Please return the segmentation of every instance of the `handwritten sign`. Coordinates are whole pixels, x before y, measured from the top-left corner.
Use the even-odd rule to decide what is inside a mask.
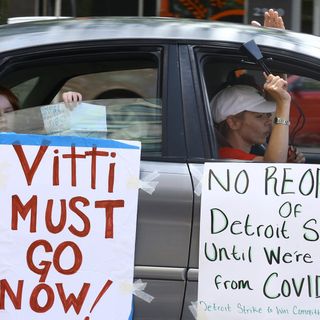
[[[70,137],[57,137],[8,134],[0,134],[0,201],[1,205],[0,216],[0,319],[69,319],[90,320],[99,319],[129,319],[131,313],[137,206],[140,153],[140,143]]]
[[[81,103],[70,104],[68,108],[65,103],[52,104],[40,107],[40,109],[45,129],[47,134],[72,135],[75,131],[79,136],[79,131],[82,132],[82,136],[87,136],[93,132],[97,133],[102,132],[101,137],[103,138],[107,129],[107,125],[106,121],[107,117],[106,112],[106,107],[104,106],[80,102]]]
[[[198,319],[256,319],[319,319],[320,315],[319,297],[320,299],[320,166],[315,165],[239,163],[205,163],[201,207],[199,263],[198,312]]]

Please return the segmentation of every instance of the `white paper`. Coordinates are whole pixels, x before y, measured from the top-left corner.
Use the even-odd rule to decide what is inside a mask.
[[[105,106],[97,105],[86,103],[80,102],[82,103],[73,104],[68,107],[63,103],[49,105],[41,107],[41,112],[43,119],[45,128],[48,133],[52,133],[68,131],[85,131],[100,132],[98,131],[107,132],[107,121],[106,108]]]
[[[202,187],[199,258],[198,311],[198,319],[240,320],[247,319],[253,320],[266,319],[319,319],[320,313],[319,299],[320,291],[320,216],[319,212],[320,198],[320,167],[316,165],[300,164],[219,163],[218,163],[205,163]]]
[[[133,284],[133,279],[138,188],[128,182],[139,178],[140,154],[140,144],[136,142],[123,142],[111,141],[107,148],[108,140],[88,139],[61,137],[12,135],[16,145],[21,143],[21,150],[17,151],[12,145],[4,142],[9,134],[0,137],[1,166],[0,179],[0,200],[1,204],[0,221],[0,277],[3,289],[5,284],[9,285],[15,296],[20,289],[21,294],[17,301],[10,299],[7,293],[4,294],[4,301],[0,301],[5,307],[0,312],[0,319],[6,320],[11,319],[20,320],[64,319],[73,320],[128,319],[132,309],[132,292],[122,290],[122,283]],[[118,201],[112,212],[103,205],[102,201]],[[42,137],[44,145],[40,146],[35,143],[36,137]],[[74,293],[74,299],[68,300]],[[72,161],[72,154],[76,154]],[[42,157],[40,149],[44,152]]]

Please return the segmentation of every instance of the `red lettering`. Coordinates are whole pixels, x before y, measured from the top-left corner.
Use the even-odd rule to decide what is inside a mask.
[[[23,220],[25,220],[29,211],[31,211],[30,226],[30,232],[36,232],[37,216],[37,196],[33,195],[29,201],[24,205],[22,204],[18,195],[13,195],[12,198],[12,214],[11,229],[13,230],[17,230],[18,228],[18,211]]]
[[[54,254],[53,258],[53,262],[56,269],[59,273],[66,275],[68,275],[76,273],[80,268],[83,260],[81,251],[77,245],[74,242],[68,241],[61,243],[57,248]],[[61,255],[63,252],[67,247],[71,248],[74,254],[74,263],[72,267],[68,269],[64,269],[61,267],[60,260]]]
[[[40,146],[37,154],[34,161],[33,162],[31,168],[30,167],[25,155],[24,151],[21,145],[13,145],[13,147],[19,159],[28,185],[31,185],[33,178],[34,175],[44,155],[47,150],[48,146]]]
[[[106,221],[105,232],[105,238],[113,238],[113,212],[114,208],[119,208],[124,207],[124,200],[103,200],[99,201],[95,201],[95,208],[105,208]]]
[[[108,183],[108,192],[113,193],[114,182],[115,170],[115,163],[111,163],[109,166]],[[111,154],[110,154],[112,158],[115,158],[117,154],[115,153],[117,152],[111,152]]]
[[[61,199],[60,202],[61,206],[60,215],[60,220],[57,226],[54,226],[52,220],[52,215],[53,199],[49,199],[47,203],[45,218],[46,224],[48,231],[55,234],[61,232],[65,226],[67,217],[66,210],[66,200]]]
[[[104,285],[102,289],[96,298],[90,310],[90,314],[91,313],[99,301],[110,287],[112,285],[113,281],[111,280],[107,280],[107,281]]]
[[[44,313],[50,310],[54,302],[54,294],[53,290],[49,285],[43,284],[38,284],[34,289],[31,294],[30,299],[30,306],[32,310],[38,313]],[[47,300],[44,306],[40,306],[38,302],[38,297],[41,291],[45,291],[47,295]]]
[[[53,178],[52,176],[53,185],[59,185],[59,158],[58,156],[54,156],[53,165]],[[55,154],[58,154],[60,150],[56,149],[54,151]]]
[[[14,293],[6,279],[2,279],[1,281],[0,279],[0,310],[4,310],[5,308],[5,294],[6,292],[15,308],[16,309],[21,310],[22,293],[24,281],[19,279],[18,283],[17,290],[16,294]]]
[[[111,163],[109,166],[108,183],[108,192],[113,193],[114,182],[115,170],[115,163]]]
[[[91,156],[92,157],[91,164],[91,188],[94,189],[96,188],[96,166],[97,156],[101,156],[105,157],[109,156],[109,152],[101,151],[97,151],[97,148],[93,146],[92,151],[89,151],[85,152],[86,157],[87,156]]]
[[[76,186],[77,179],[76,178],[76,171],[77,173],[76,166],[76,159],[80,158],[84,158],[87,157],[83,154],[76,154],[76,150],[75,146],[72,146],[71,149],[71,153],[69,154],[65,154],[64,153],[63,158],[70,158],[71,160],[71,184],[72,186]]]
[[[70,232],[75,235],[79,237],[84,237],[88,235],[90,231],[90,221],[88,217],[81,211],[76,207],[77,202],[81,202],[85,207],[89,205],[90,204],[89,200],[83,197],[79,196],[75,197],[70,200],[69,205],[70,209],[80,217],[84,224],[84,227],[82,231],[78,230],[72,225],[69,228]]]
[[[54,252],[52,260],[53,260],[53,265],[57,272],[66,275],[70,275],[76,273],[80,268],[82,264],[83,257],[80,249],[74,242],[68,241],[61,243],[54,251],[51,245],[48,241],[44,240],[37,240],[30,245],[27,251],[26,258],[29,269],[40,276],[39,282],[44,282],[46,279],[50,269],[52,262],[46,260],[42,260],[39,264],[39,266],[44,266],[41,268],[37,267],[34,263],[33,255],[36,249],[41,246],[43,247],[46,253],[50,252]],[[60,262],[61,256],[66,248],[71,248],[74,255],[74,263],[70,268],[66,269],[62,267]]]
[[[39,284],[32,290],[29,301],[30,308],[37,313],[44,313],[49,311],[52,307],[54,303],[55,299],[55,294],[52,288],[48,285],[44,283]],[[73,292],[67,296],[66,295],[65,290],[62,283],[55,283],[63,308],[66,314],[72,306],[76,313],[79,314],[81,310],[90,288],[90,283],[84,283],[77,297]],[[21,310],[22,306],[22,296],[23,292],[24,280],[19,280],[18,283],[16,293],[14,293],[7,280],[3,279],[0,282],[0,310],[5,310],[5,294],[7,294],[13,305],[16,310]],[[91,309],[92,310],[106,290],[109,288],[113,281],[108,280],[103,289],[98,296],[95,301]],[[41,300],[42,304],[41,306],[38,299],[41,294]],[[43,293],[43,291],[46,295],[46,299]]]
[[[11,230],[18,230],[18,219],[19,215],[25,221],[30,212],[30,232],[35,233],[37,230],[37,209],[38,199],[36,195],[33,195],[26,204],[22,203],[18,195],[12,195],[12,213]],[[84,197],[78,196],[72,198],[69,202],[69,209],[73,212],[82,220],[83,224],[83,228],[79,230],[74,226],[72,225],[68,228],[71,233],[79,237],[84,237],[88,235],[91,227],[90,220],[85,214],[85,213],[78,208],[78,203],[80,203],[85,207],[89,206],[90,204],[89,200]],[[50,232],[56,234],[60,232],[65,228],[67,220],[67,216],[66,199],[60,199],[60,219],[58,223],[54,226],[53,220],[53,216],[54,208],[53,210],[54,200],[50,198],[47,202],[45,217],[45,221],[47,229]]]
[[[26,258],[29,269],[35,273],[40,275],[39,283],[40,282],[44,282],[46,279],[52,263],[48,261],[41,261],[39,265],[44,267],[40,269],[36,267],[33,262],[33,256],[34,252],[37,247],[42,246],[44,247],[45,252],[51,252],[54,250],[53,249],[49,242],[45,240],[37,240],[30,245],[27,251]]]
[[[73,293],[66,297],[62,283],[57,283],[56,286],[65,312],[66,314],[72,305],[74,309],[77,314],[79,314],[88,292],[90,285],[89,283],[84,283],[80,292],[77,297],[77,299]]]

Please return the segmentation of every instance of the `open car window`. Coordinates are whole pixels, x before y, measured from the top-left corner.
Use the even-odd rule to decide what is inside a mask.
[[[305,153],[311,153],[318,152],[320,145],[320,81],[311,75],[306,69],[302,70],[290,66],[280,70],[277,65],[275,69],[272,68],[272,72],[281,76],[286,75],[288,84],[288,90],[291,96],[290,123],[291,121],[290,130],[289,143],[299,148],[299,150]],[[205,87],[207,94],[209,103],[216,94],[222,89],[228,85],[239,84],[245,84],[256,87],[263,92],[263,87],[265,80],[261,70],[253,65],[248,68],[239,64],[239,61],[230,59],[230,61],[225,60],[221,61],[207,59],[203,64]]]
[[[1,116],[1,131],[30,134],[77,136],[103,139],[132,140],[140,141],[142,144],[142,156],[161,156],[162,146],[162,109],[160,99],[124,98],[119,99],[106,99],[85,101],[71,104],[59,103],[19,110],[12,112],[6,113]]]

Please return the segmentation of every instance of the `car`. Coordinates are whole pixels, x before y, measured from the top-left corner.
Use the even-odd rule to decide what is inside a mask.
[[[135,262],[135,278],[147,283],[146,292],[155,298],[150,304],[134,297],[134,319],[173,320],[190,320],[194,318],[190,308],[197,297],[199,228],[201,192],[201,179],[204,162],[227,161],[218,158],[214,121],[209,108],[210,101],[219,88],[230,77],[245,72],[254,77],[257,83],[263,83],[264,77],[259,67],[240,50],[241,45],[253,39],[260,48],[266,64],[274,74],[287,74],[290,89],[301,107],[292,113],[292,126],[296,132],[291,133],[291,142],[304,152],[307,163],[320,163],[319,118],[320,105],[316,103],[320,85],[320,43],[318,37],[289,31],[222,22],[168,18],[110,17],[106,18],[81,18],[30,22],[0,26],[0,84],[9,88],[19,97],[21,109],[6,115],[6,126],[1,130],[22,133],[53,134],[73,134],[104,138],[138,140],[142,142],[141,178],[150,188],[139,190],[139,197]],[[82,92],[85,101],[106,106],[108,133],[93,129],[92,132],[77,132],[65,125],[63,118],[44,124],[41,112],[42,108],[52,106],[53,113],[59,110],[62,93],[69,90]],[[302,79],[313,82],[312,93],[300,91]],[[305,135],[308,139],[299,139],[299,132]]]
[[[320,115],[318,106],[320,102],[320,90],[319,81],[314,79],[297,75],[290,75],[288,78],[288,87],[292,97],[292,104],[291,121],[296,124],[300,121],[301,129],[297,133],[295,137],[296,144],[312,147],[313,146],[318,147],[320,140],[320,130],[319,125]]]

